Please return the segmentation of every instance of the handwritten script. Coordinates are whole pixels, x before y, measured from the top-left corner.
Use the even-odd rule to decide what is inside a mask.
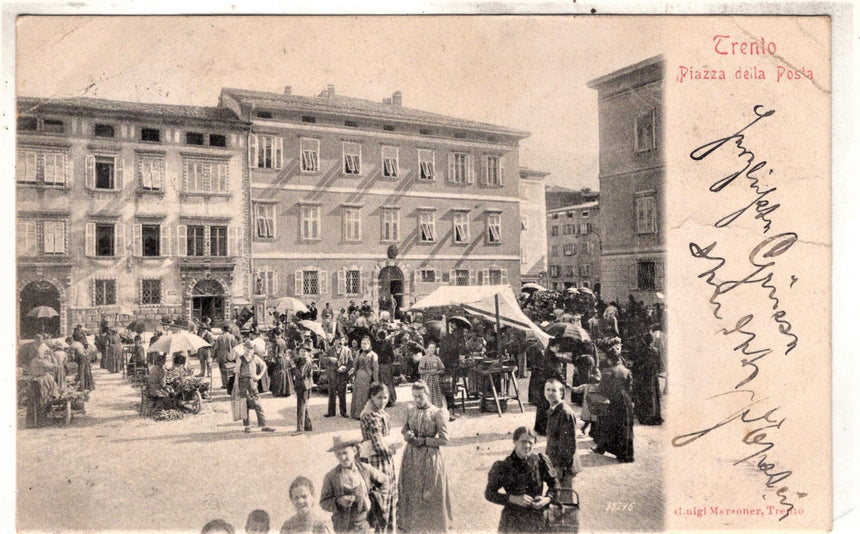
[[[795,232],[772,233],[775,215],[780,208],[777,186],[763,186],[765,179],[773,174],[766,160],[757,157],[751,148],[750,138],[753,127],[762,130],[764,122],[777,112],[756,104],[753,109],[754,119],[731,135],[703,144],[689,153],[692,160],[701,161],[718,151],[735,151],[740,168],[713,182],[708,191],[719,194],[732,185],[749,188],[750,199],[730,208],[714,222],[714,228],[727,228],[746,215],[759,225],[763,239],[748,252],[748,263],[739,268],[749,274],[726,280],[727,261],[720,251],[719,242],[713,241],[704,245],[690,241],[689,250],[692,257],[702,261],[705,266],[697,278],[704,280],[710,294],[708,299],[713,317],[726,325],[717,333],[738,341],[732,350],[740,355],[739,363],[743,376],[732,389],[705,400],[720,398],[745,399],[743,406],[707,428],[676,436],[672,441],[674,447],[686,446],[733,422],[757,425],[755,429],[745,433],[741,441],[754,451],[732,464],[752,463],[762,475],[765,487],[776,492],[780,506],[779,521],[789,517],[795,506],[789,499],[791,492],[785,483],[793,473],[773,459],[776,446],[775,435],[788,418],[781,415],[781,407],[766,404],[770,397],[760,395],[754,388],[765,359],[777,353],[787,356],[798,346],[799,338],[792,331],[791,317],[780,299],[786,288],[780,285],[774,269],[779,258],[790,250],[799,238]],[[759,289],[768,311],[767,316],[758,318],[753,312],[744,312],[734,321],[726,321],[722,306],[739,293],[739,288]],[[763,328],[772,329],[780,343],[771,345],[760,338]],[[799,280],[792,274],[789,278],[788,290]],[[746,304],[737,296],[732,304]]]

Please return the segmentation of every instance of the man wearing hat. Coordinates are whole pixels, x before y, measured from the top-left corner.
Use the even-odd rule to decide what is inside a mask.
[[[210,362],[212,351],[211,345],[214,343],[214,338],[211,332],[211,320],[209,317],[205,317],[200,324],[197,335],[207,342],[211,346],[198,348],[198,356],[200,361],[201,369],[199,377],[211,376],[211,366]]]
[[[234,396],[243,397],[247,399],[248,410],[255,409],[258,424],[263,432],[275,432],[274,428],[267,426],[264,411],[260,403],[258,393],[258,384],[267,370],[265,362],[255,353],[253,345],[250,341],[246,341],[236,366],[236,386],[233,392]],[[249,414],[243,420],[245,433],[250,433],[250,421]]]
[[[356,460],[358,444],[362,442],[360,438],[348,439],[335,435],[330,452],[334,452],[339,464],[325,475],[320,495],[320,504],[322,509],[332,513],[332,521],[335,532],[369,532],[375,519],[368,517],[372,507],[371,498],[383,499],[391,489],[388,475],[373,466]]]

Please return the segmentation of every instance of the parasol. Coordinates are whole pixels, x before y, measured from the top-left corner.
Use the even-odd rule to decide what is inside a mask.
[[[172,354],[176,352],[186,351],[190,354],[196,353],[199,348],[212,346],[198,336],[187,331],[183,331],[162,336],[149,347],[148,351]]]
[[[462,327],[467,329],[471,329],[472,325],[470,321],[464,317],[460,316],[453,316],[447,319],[449,323],[458,323]]]
[[[320,323],[308,320],[301,320],[298,324],[317,335],[322,339],[328,339],[325,331]]]
[[[303,302],[293,297],[281,297],[272,302],[272,305],[278,313],[297,312],[307,312],[309,311]]]
[[[521,287],[521,291],[526,292],[546,291],[546,288],[536,283],[526,283]]]
[[[38,306],[33,308],[27,313],[27,317],[35,318],[39,319],[41,324],[42,332],[43,334],[45,331],[45,320],[55,317],[59,315],[57,311],[52,308],[48,306]]]

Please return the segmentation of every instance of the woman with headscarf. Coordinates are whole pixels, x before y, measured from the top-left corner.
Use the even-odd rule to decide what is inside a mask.
[[[594,434],[596,445],[593,449],[595,453],[602,454],[608,452],[616,456],[619,462],[632,462],[634,458],[633,437],[633,405],[631,400],[632,374],[623,364],[620,357],[622,347],[620,338],[613,338],[607,347],[607,367],[601,371],[602,375],[598,387],[598,391],[610,400],[607,416],[601,416],[595,425]]]
[[[359,420],[361,412],[364,408],[369,398],[369,390],[372,383],[379,381],[379,370],[378,357],[371,347],[371,339],[368,334],[361,339],[360,349],[353,365],[354,374],[354,378],[351,408],[351,417]]]
[[[445,398],[442,392],[440,381],[440,377],[445,371],[445,366],[440,358],[436,353],[436,343],[430,342],[427,346],[424,356],[419,360],[419,371],[420,377],[427,385],[430,396],[430,400],[433,405],[441,408],[446,407]]]
[[[360,417],[363,442],[361,450],[363,460],[388,475],[391,489],[385,501],[380,503],[381,512],[379,520],[376,525],[377,532],[395,532],[396,528],[394,523],[397,497],[396,490],[396,472],[393,459],[396,452],[395,445],[387,445],[384,441],[390,434],[391,424],[389,415],[385,410],[388,403],[388,388],[382,383],[373,383],[369,389],[370,397]]]
[[[453,521],[451,495],[445,465],[440,448],[448,445],[448,414],[446,409],[434,406],[430,401],[427,385],[419,380],[412,385],[412,392],[415,403],[408,407],[406,421],[402,428],[402,433],[407,444],[402,461],[398,492],[400,503],[398,507],[398,528],[407,532],[445,532],[451,528]]]

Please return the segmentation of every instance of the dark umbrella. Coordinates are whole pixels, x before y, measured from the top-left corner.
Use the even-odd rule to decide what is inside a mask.
[[[38,306],[33,308],[27,313],[27,317],[30,317],[39,319],[41,324],[42,330],[43,334],[45,330],[45,320],[55,317],[59,315],[57,311],[52,308],[48,306]]]
[[[156,325],[155,321],[149,321],[142,319],[135,319],[128,324],[127,329],[136,333],[141,334],[147,331],[155,329]]]
[[[453,316],[448,319],[449,323],[457,323],[462,327],[468,329],[472,328],[471,322],[467,319],[461,316]]]

